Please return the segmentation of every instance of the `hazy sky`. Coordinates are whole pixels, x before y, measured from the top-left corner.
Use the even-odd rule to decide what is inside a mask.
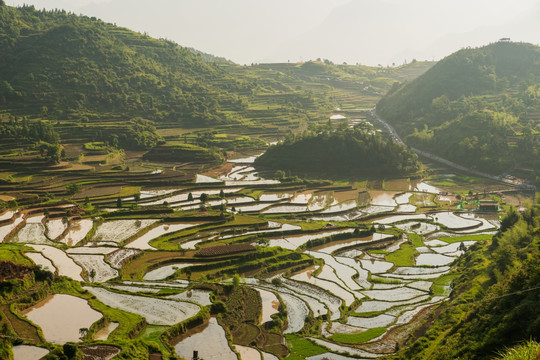
[[[540,42],[540,0],[248,0],[5,0],[8,5],[32,4],[39,9],[62,8],[75,13],[98,17],[106,21],[157,37],[167,38],[182,45],[227,58],[239,63],[300,61],[318,58],[326,58],[338,63],[360,63],[370,65],[400,63],[414,59],[439,59],[462,47],[483,45],[503,37],[511,37],[513,41]]]

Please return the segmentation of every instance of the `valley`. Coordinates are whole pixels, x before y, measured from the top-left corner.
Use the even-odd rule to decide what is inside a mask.
[[[508,56],[501,48],[511,46],[529,55],[528,70],[513,74],[504,60],[501,73],[480,67],[480,79],[502,78],[495,85],[461,88],[452,81],[449,95],[437,94],[440,74],[459,70],[444,68],[448,60],[437,63],[416,61],[393,67],[334,64],[327,60],[292,63],[239,65],[92,18],[61,11],[40,11],[31,6],[15,8],[0,3],[0,109],[0,357],[8,359],[189,359],[298,360],[494,358],[507,348],[538,337],[539,208],[536,190],[538,137],[536,84],[538,47],[516,44],[492,44],[476,51]],[[478,132],[487,122],[491,138],[503,139],[491,154],[482,137],[464,139],[462,131]],[[488,60],[473,52],[472,58],[481,64]]]

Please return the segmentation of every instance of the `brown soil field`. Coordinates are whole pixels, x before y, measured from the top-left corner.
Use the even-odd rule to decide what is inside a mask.
[[[395,179],[391,180],[388,180],[384,182],[384,188],[387,190],[408,191],[412,188],[410,188],[410,183],[408,179]]]

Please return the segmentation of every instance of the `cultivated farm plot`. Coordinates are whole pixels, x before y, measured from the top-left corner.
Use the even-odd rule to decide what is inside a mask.
[[[251,284],[254,288],[259,289],[259,288],[278,292],[284,303],[287,308],[287,312],[288,326],[284,333],[294,333],[299,331],[303,328],[305,319],[309,314],[310,307],[314,314],[318,313],[323,314],[327,311],[324,304],[323,304],[316,299],[302,294],[297,293],[287,287],[281,286],[277,286],[267,283],[256,285],[260,282],[257,280]]]
[[[451,269],[447,266],[442,266],[440,267],[397,267],[393,272],[393,274],[406,275],[413,275],[434,274],[443,273],[448,271]]]
[[[419,290],[406,287],[399,287],[399,288],[384,290],[369,290],[363,291],[364,295],[370,298],[375,300],[388,301],[390,302],[395,301],[399,301],[410,300],[420,296],[426,295],[426,292]]]
[[[353,233],[355,229],[339,229],[341,230],[336,230],[319,233],[285,237],[281,239],[271,239],[268,246],[281,246],[282,248],[294,250],[300,246],[306,243],[310,240],[314,240],[338,234],[347,233]]]
[[[430,223],[422,222],[408,222],[406,223],[402,223],[395,225],[397,228],[402,230],[406,232],[416,233],[417,234],[422,234],[420,235],[431,233],[439,230],[439,226]]]
[[[42,358],[49,353],[49,350],[44,348],[30,345],[16,345],[12,347],[13,351],[13,360],[38,360]]]
[[[25,255],[33,261],[36,265],[41,266],[49,271],[54,274],[56,271],[56,269],[51,261],[38,252],[26,252]]]
[[[109,335],[119,326],[119,322],[109,322],[106,326],[96,332],[94,336],[94,340],[99,340],[103,341],[107,340]]]
[[[198,349],[200,358],[205,359],[236,360],[238,359],[236,354],[230,349],[226,336],[225,331],[218,323],[216,319],[213,316],[209,321],[208,325],[200,332],[192,335],[182,340],[174,346],[176,353],[183,358],[187,359],[192,357],[193,353],[193,349]]]
[[[355,297],[360,298],[363,295],[354,291],[360,288],[359,284],[352,278],[358,276],[358,272],[353,268],[336,260],[333,256],[324,253],[311,251],[306,253],[314,257],[322,259],[326,262],[322,272],[318,277],[324,279],[335,282],[339,285],[353,291]]]
[[[194,302],[203,306],[208,306],[212,304],[210,297],[211,291],[207,290],[197,289],[191,289],[178,294],[169,296],[166,298],[177,300]]]
[[[456,242],[443,246],[433,247],[432,250],[437,253],[442,254],[448,254],[455,253],[462,245],[466,247],[465,248],[471,247],[470,246],[476,242],[477,241],[465,241],[461,242]]]
[[[351,268],[355,270],[358,275],[354,280],[360,287],[367,289],[372,285],[368,280],[369,272],[365,269],[361,267],[359,260],[353,258],[340,256],[335,256],[336,262],[346,265]]]
[[[293,295],[286,293],[281,293],[280,295],[287,309],[287,314],[288,326],[284,333],[294,333],[299,331],[303,328],[305,319],[309,313],[309,309],[305,302]]]
[[[104,255],[90,254],[70,254],[71,257],[79,264],[83,266],[90,281],[95,282],[104,282],[109,280],[118,276],[118,271],[110,266],[104,259]],[[95,273],[95,277],[91,277],[92,269]]]
[[[142,251],[137,249],[131,249],[121,248],[107,255],[107,259],[111,266],[117,269],[120,269],[125,261],[138,254]]]
[[[393,215],[382,219],[378,219],[374,221],[373,222],[377,224],[383,224],[385,225],[392,224],[404,221],[417,220],[424,220],[428,217],[424,214],[414,214],[412,215]]]
[[[321,288],[308,283],[287,279],[282,277],[281,279],[284,285],[296,295],[307,303],[308,305],[317,316],[324,314],[329,310],[331,315],[331,321],[340,318],[340,312],[339,308],[343,302],[343,300],[334,295],[329,293]],[[321,304],[324,306],[321,308]]]
[[[1,214],[0,215],[0,221],[2,221],[10,219],[15,215],[15,212],[13,211],[8,210]]]
[[[343,300],[346,305],[350,305],[355,299],[353,293],[347,290],[333,281],[320,278],[310,275],[314,270],[307,270],[292,276],[291,279],[312,284],[312,285],[320,288],[325,291],[338,297]]]
[[[427,254],[421,254],[417,256],[416,261],[416,265],[419,266],[442,266],[447,265],[451,263],[455,260],[455,258],[440,254],[431,254],[425,253]]]
[[[380,327],[385,327],[389,325],[394,322],[396,318],[393,316],[385,314],[382,314],[377,316],[368,318],[352,316],[348,316],[347,324],[352,326],[364,328],[368,329]]]
[[[196,265],[201,265],[198,263],[174,263],[176,264],[171,264],[163,266],[148,272],[144,275],[143,280],[154,281],[160,280],[164,280],[168,277],[174,274],[177,270]]]
[[[58,344],[63,344],[70,341],[79,341],[79,328],[90,328],[91,325],[102,317],[101,313],[91,308],[86,300],[74,296],[62,294],[55,294],[28,309],[24,312],[25,316],[34,323],[41,327],[46,340]]]
[[[239,345],[235,344],[235,348],[236,350],[240,355],[243,360],[259,360],[261,359],[261,355],[258,350],[250,347],[244,346]]]
[[[462,230],[479,227],[482,223],[480,221],[472,219],[467,219],[457,215],[451,212],[439,212],[432,215],[431,216],[436,222],[447,227],[448,229],[455,230]]]
[[[83,219],[79,220],[72,221],[69,225],[69,232],[63,237],[58,240],[70,246],[75,245],[85,238],[85,237],[92,228],[93,226],[93,220],[89,219]]]
[[[134,286],[117,284],[107,285],[108,288],[113,289],[134,293],[158,293],[162,289],[150,287],[136,286]]]
[[[278,308],[280,304],[278,298],[272,292],[258,288],[256,289],[261,297],[262,303],[262,309],[261,324],[272,320],[271,315],[278,313]]]
[[[346,211],[351,210],[357,208],[358,205],[356,200],[347,200],[349,201],[342,202],[331,206],[321,212],[321,214],[327,214]]]
[[[105,222],[99,225],[94,235],[92,236],[91,241],[98,241],[119,243],[129,238],[137,233],[138,231],[159,221],[156,219],[146,219],[142,220],[117,220]]]
[[[83,287],[98,298],[102,302],[109,306],[140,315],[146,318],[147,322],[154,325],[172,325],[194,316],[199,312],[200,306],[187,302],[183,302],[171,300],[158,299],[149,297],[121,294],[112,292],[101,288],[93,287]]]
[[[61,219],[49,219],[46,224],[47,228],[47,233],[48,237],[54,240],[55,240],[62,235],[67,228],[67,222]]]
[[[24,217],[20,216],[16,218],[12,224],[5,225],[1,227],[0,228],[0,242],[4,242],[9,234],[20,224],[25,220],[22,218]]]
[[[306,206],[296,205],[281,205],[279,206],[275,206],[261,212],[264,214],[279,214],[296,213],[307,212],[308,210]]]
[[[178,224],[165,224],[159,225],[126,245],[127,248],[132,248],[142,250],[154,249],[149,243],[150,241],[159,237],[163,235],[171,233],[191,227],[195,226],[200,224],[192,223],[180,223]]]
[[[92,247],[86,246],[84,247],[73,247],[66,250],[67,254],[97,254],[106,255],[118,250],[120,249],[116,247]]]
[[[321,327],[322,335],[326,337],[330,337],[334,334],[350,334],[359,333],[364,331],[367,329],[359,327],[341,323],[337,322],[330,323],[324,322]]]
[[[372,312],[385,311],[393,307],[398,306],[413,304],[420,303],[425,301],[429,299],[429,295],[424,295],[408,300],[399,301],[391,302],[387,301],[377,300],[364,301],[356,310],[357,313],[367,313]]]
[[[396,192],[382,191],[370,191],[369,193],[371,197],[371,205],[385,206],[394,208],[397,204],[396,200],[393,198],[395,197],[397,193]]]
[[[362,267],[367,270],[371,272],[376,274],[385,273],[393,267],[394,265],[393,263],[379,260],[371,259],[361,259],[360,262]]]
[[[14,235],[10,239],[11,242],[21,243],[28,244],[47,244],[51,245],[52,241],[48,240],[45,234],[45,227],[40,223],[28,223]]]
[[[265,193],[260,195],[259,200],[259,201],[264,202],[276,202],[286,200],[290,200],[294,195],[295,194],[287,193]]]
[[[373,358],[377,358],[383,355],[371,353],[361,349],[355,347],[351,347],[337,344],[324,340],[316,338],[308,338],[317,344],[332,351],[342,353],[347,353],[353,356],[370,359]],[[333,356],[333,354],[330,355]]]
[[[63,251],[59,249],[52,246],[45,245],[29,244],[29,246],[42,253],[46,258],[50,259],[58,270],[58,275],[63,276],[67,276],[77,281],[84,281],[81,275],[83,269],[77,264]]]

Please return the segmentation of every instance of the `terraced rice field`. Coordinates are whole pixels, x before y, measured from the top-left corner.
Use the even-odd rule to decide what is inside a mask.
[[[440,276],[450,273],[453,261],[462,254],[462,249],[473,245],[477,240],[459,240],[460,236],[494,231],[500,223],[472,215],[423,208],[439,190],[431,185],[400,180],[383,185],[384,190],[310,188],[298,188],[263,178],[244,159],[219,179],[202,175],[197,176],[195,185],[173,188],[141,190],[139,208],[151,211],[166,200],[171,207],[164,215],[124,217],[104,216],[105,220],[88,218],[66,221],[56,217],[43,223],[44,217],[38,214],[27,218],[10,210],[0,216],[7,223],[0,227],[0,240],[9,235],[9,241],[26,244],[37,251],[25,253],[34,262],[59,275],[104,284],[84,287],[106,306],[141,315],[151,326],[170,326],[195,316],[203,306],[211,306],[214,298],[210,289],[222,283],[229,287],[231,276],[237,272],[247,277],[240,282],[258,291],[262,301],[260,328],[285,308],[288,326],[280,330],[287,334],[299,334],[308,322],[310,328],[317,320],[320,326],[319,337],[309,339],[327,351],[304,357],[311,360],[330,359],[369,358],[378,358],[381,354],[335,341],[341,335],[357,335],[369,330],[383,335],[390,329],[409,323],[422,310],[443,300],[450,293],[450,283],[434,284]],[[202,358],[237,359],[237,354],[230,349],[224,330],[213,316],[208,323],[174,345],[177,355],[190,358],[195,347]],[[275,355],[254,349],[254,343],[239,343],[235,349],[246,359],[276,359]],[[266,260],[273,250],[276,254],[258,270],[240,270],[244,256],[255,264]],[[104,341],[121,324],[110,321],[94,338]],[[225,203],[227,211],[201,210],[200,198],[203,193],[212,197],[205,205],[216,207]],[[177,251],[156,248],[175,232]],[[221,251],[240,246],[248,247],[250,252],[233,254]],[[357,226],[360,231],[371,231],[369,236],[357,237],[353,235]],[[310,260],[297,266],[289,265],[300,258]],[[375,348],[381,337],[370,340]],[[226,196],[218,200],[221,190]],[[188,201],[189,192],[195,200]]]
[[[193,223],[182,223],[178,224],[163,224],[153,228],[141,236],[126,245],[126,247],[135,249],[144,250],[153,249],[153,247],[148,243],[152,240],[164,235],[198,225],[199,224]]]
[[[47,341],[58,344],[63,344],[70,341],[78,341],[80,336],[79,329],[84,328],[88,328],[95,322],[101,318],[102,314],[92,309],[88,304],[86,300],[69,295],[59,294],[51,296],[34,306],[25,311],[24,315],[31,321],[37,325],[40,326]]]
[[[92,236],[91,241],[108,242],[120,243],[134,235],[139,231],[159,221],[156,219],[144,219],[142,220],[123,220],[109,221],[99,225],[94,235]]]
[[[67,276],[75,280],[79,281],[83,281],[81,274],[83,269],[77,264],[63,251],[55,247],[46,245],[41,245],[29,244],[28,246],[32,247],[37,251],[41,253],[46,258],[50,260],[56,268],[59,276]]]
[[[187,359],[192,357],[194,348],[199,351],[199,357],[203,359],[212,359],[237,360],[237,357],[228,344],[224,329],[219,325],[216,319],[211,317],[205,329],[200,332],[193,335],[182,340],[174,346],[176,353],[180,356]],[[208,345],[212,343],[212,347]]]
[[[84,287],[93,294],[101,301],[107,305],[113,307],[140,315],[146,318],[148,324],[161,325],[172,325],[196,315],[200,311],[200,306],[187,302],[183,302],[171,300],[167,300],[154,298],[116,293],[101,288],[93,287]]]

